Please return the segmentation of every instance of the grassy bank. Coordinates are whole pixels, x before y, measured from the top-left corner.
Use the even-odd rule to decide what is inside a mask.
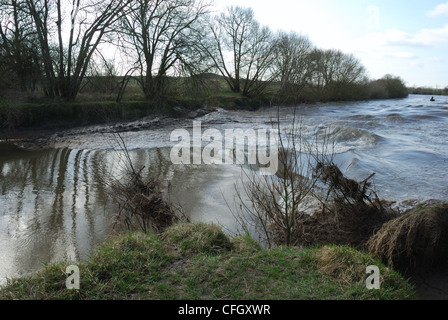
[[[269,250],[263,249],[250,237],[238,237],[230,240],[217,226],[202,224],[176,224],[160,235],[149,235],[135,232],[114,237],[101,246],[88,262],[78,265],[80,269],[80,290],[67,290],[65,283],[67,276],[65,272],[68,262],[64,262],[47,265],[42,271],[31,276],[9,281],[8,285],[0,290],[0,299],[124,299],[154,299],[169,300],[188,299],[195,300],[236,299],[305,300],[312,299],[350,300],[354,299],[367,300],[375,299],[400,300],[415,298],[413,288],[397,273],[365,254],[348,247],[334,246],[299,248],[280,247]],[[366,290],[366,268],[369,264],[378,266],[381,274],[381,290]]]
[[[97,102],[93,101],[91,102],[80,102],[44,103],[6,104],[0,105],[0,130],[4,129],[38,128],[47,129],[65,128],[84,125],[89,125],[113,122],[118,121],[132,121],[152,114],[163,113],[168,115],[174,114],[173,105],[144,101],[129,101],[124,103],[120,103],[111,101],[105,101]]]
[[[22,130],[49,130],[56,131],[75,127],[120,122],[133,121],[147,116],[156,115],[175,117],[184,117],[190,112],[202,108],[224,108],[229,110],[244,109],[255,109],[262,105],[263,101],[259,99],[251,99],[235,94],[224,94],[201,98],[188,98],[160,101],[143,101],[139,100],[122,102],[108,101],[57,102],[43,103],[0,103],[0,133],[12,133]]]

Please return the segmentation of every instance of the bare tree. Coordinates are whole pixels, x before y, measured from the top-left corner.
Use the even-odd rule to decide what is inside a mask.
[[[204,2],[196,0],[137,0],[132,2],[130,14],[122,17],[121,32],[123,36],[123,40],[136,60],[136,66],[139,70],[138,81],[147,99],[159,98],[163,94],[165,77],[176,65],[182,61],[182,50],[191,45],[190,32],[196,28],[196,23],[201,16],[205,14],[208,6]]]
[[[327,135],[310,137],[305,133],[301,118],[297,112],[297,108],[294,109],[291,122],[286,123],[286,129],[281,125],[279,116],[277,116],[276,124],[279,131],[278,156],[279,169],[276,175],[259,176],[254,170],[243,168],[243,180],[242,187],[235,186],[237,196],[241,204],[241,212],[236,217],[247,233],[251,230],[262,235],[268,247],[276,244],[295,245],[292,236],[295,230],[297,222],[306,214],[304,204],[315,196],[317,201],[316,191],[321,175],[316,173],[315,167],[317,163],[331,163],[334,155],[333,146]],[[245,199],[249,200],[248,205]]]
[[[49,37],[51,33],[50,26],[52,20],[51,17],[51,11],[54,7],[52,1],[48,0],[25,0],[25,7],[26,13],[32,17],[38,40],[40,47],[40,55],[43,66],[43,71],[45,79],[43,86],[44,92],[46,96],[53,98],[59,94],[58,88],[56,86],[56,75],[54,67],[51,47]]]
[[[81,92],[90,92],[98,94],[103,94],[107,96],[117,95],[118,92],[121,85],[120,77],[118,76],[118,72],[116,68],[117,64],[115,59],[108,59],[100,55],[100,60],[93,59],[90,64],[89,70],[86,76],[86,80],[82,83]]]
[[[274,53],[275,58],[273,66],[278,74],[278,80],[280,83],[280,93],[284,96],[289,96],[296,100],[300,94],[301,90],[305,87],[312,71],[310,61],[310,54],[313,49],[313,45],[309,38],[298,34],[294,32],[289,33],[281,32],[277,35],[276,47]]]
[[[87,2],[83,7],[80,0],[71,0],[70,23],[70,33],[66,51],[66,59],[61,26],[63,17],[62,18],[61,6],[62,0],[57,0],[58,16],[59,60],[59,79],[63,97],[73,100],[78,93],[93,55],[103,40],[106,34],[115,32],[113,25],[126,11],[127,6],[130,0],[122,1],[117,0],[101,1],[93,1]]]
[[[273,79],[270,67],[273,60],[274,46],[272,33],[268,27],[261,27],[259,23],[255,20],[252,8],[232,7],[227,7],[227,12],[221,14],[211,21],[209,29],[203,35],[204,39],[201,45],[201,49],[207,53],[214,66],[225,79],[231,91],[247,96],[260,93],[265,88],[267,81]]]
[[[101,1],[97,0],[26,0],[26,8],[33,20],[39,40],[46,81],[45,92],[50,97],[61,96],[68,100],[74,100],[78,94],[93,55],[104,40],[107,34],[114,31],[113,25],[120,16],[125,13],[125,9],[131,0],[122,1],[116,0]]]
[[[321,97],[325,99],[337,99],[339,94],[342,97],[347,97],[347,92],[343,92],[355,88],[356,84],[367,82],[366,70],[359,60],[350,54],[346,54],[338,50],[327,50],[315,49],[311,54],[311,59],[312,71],[310,79],[310,87]]]
[[[2,0],[0,3],[0,43],[2,62],[6,72],[12,74],[13,78],[16,78],[22,91],[33,90],[36,88],[36,83],[40,73],[39,68],[38,50],[34,44],[36,34],[32,27],[32,22],[29,16],[23,14],[23,10],[24,2],[19,0]],[[8,78],[10,83],[12,78]]]

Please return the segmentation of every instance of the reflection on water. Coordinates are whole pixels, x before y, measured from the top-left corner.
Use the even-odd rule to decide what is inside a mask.
[[[106,150],[78,150],[65,148],[34,151],[26,151],[7,145],[0,145],[0,279],[0,283],[8,277],[41,269],[43,263],[62,260],[81,261],[87,258],[98,244],[105,240],[111,231],[110,216],[118,211],[105,182],[111,177],[119,179],[126,173],[126,162],[122,152]],[[231,198],[235,179],[240,173],[239,168],[226,166],[173,166],[169,159],[170,148],[142,149],[129,151],[135,169],[144,168],[143,175],[155,174],[159,176],[164,186],[169,192],[170,201],[181,206],[192,221],[202,221],[219,223],[229,229],[237,228],[236,224],[228,210],[223,197]]]
[[[88,133],[55,139],[55,149],[28,151],[0,143],[0,284],[8,276],[32,272],[40,268],[42,264],[58,260],[83,261],[111,232],[110,217],[118,210],[104,183],[106,177],[120,178],[126,168],[122,153],[111,150],[111,141],[103,134]],[[381,197],[392,200],[419,199],[448,199],[448,97],[439,97],[436,103],[430,103],[423,96],[411,96],[407,99],[302,106],[300,110],[304,134],[322,136],[327,134],[336,141],[336,161],[348,178],[363,179],[375,172],[375,184]],[[173,127],[125,133],[134,166],[139,169],[144,167],[143,173],[160,175],[171,200],[180,205],[191,220],[220,223],[227,230],[236,230],[238,226],[226,203],[234,200],[234,182],[241,172],[237,166],[216,165],[182,166],[173,165],[169,158],[171,148],[170,133],[177,127]],[[222,132],[226,129],[263,129],[271,126],[277,110],[267,109],[254,112],[236,112],[220,110],[197,119],[202,122],[203,129],[216,128]],[[281,127],[288,129],[290,125],[292,108],[280,108]]]
[[[1,275],[28,272],[40,267],[41,263],[64,259],[75,261],[85,258],[96,244],[104,239],[108,231],[106,196],[103,189],[96,184],[101,168],[95,165],[98,161],[98,155],[93,151],[61,149],[30,152],[13,150],[8,146],[1,146],[2,157],[0,163],[0,201],[2,209],[0,215],[0,236],[1,256],[0,265]]]

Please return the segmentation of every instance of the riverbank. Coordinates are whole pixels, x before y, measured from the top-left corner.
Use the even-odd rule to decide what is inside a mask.
[[[141,96],[135,100],[116,101],[108,99],[97,100],[90,98],[84,98],[74,102],[43,99],[19,98],[16,93],[16,98],[0,99],[0,141],[17,140],[23,140],[30,141],[56,134],[64,134],[65,131],[77,128],[102,125],[114,126],[123,131],[134,131],[143,129],[158,128],[153,126],[145,126],[141,120],[154,119],[163,119],[166,123],[168,118],[172,121],[188,118],[193,118],[218,109],[233,111],[253,111],[274,105],[290,106],[305,105],[312,106],[320,102],[319,98],[297,100],[290,97],[271,95],[250,98],[238,93],[233,93],[221,90],[212,94],[196,97],[180,97],[161,100],[141,100]],[[347,101],[360,101],[386,99],[389,95],[368,97],[347,99]],[[345,99],[323,100],[321,101],[333,101],[339,103]]]
[[[0,141],[17,143],[26,148],[37,148],[45,146],[47,141],[53,137],[61,137],[73,134],[111,133],[147,130],[151,130],[180,124],[184,121],[199,117],[219,109],[244,111],[257,109],[263,106],[267,106],[269,102],[258,99],[250,99],[238,94],[231,95],[215,95],[207,98],[158,101],[128,101],[124,102],[104,101],[64,102],[38,103],[0,104]]]
[[[388,199],[396,199],[400,209],[413,208],[423,199],[446,199],[446,180],[444,176],[445,150],[446,136],[443,132],[447,103],[441,100],[436,104],[425,104],[426,98],[414,96],[406,100],[344,105],[304,106],[302,111],[305,116],[307,128],[311,130],[336,123],[335,137],[342,146],[338,151],[344,171],[355,177],[357,173],[364,177],[373,172],[377,172],[376,181],[380,195]],[[39,227],[36,237],[29,240],[34,246],[25,247],[23,256],[37,256],[37,249],[42,234],[48,234],[42,228],[48,225],[46,217],[52,215],[48,222],[77,221],[68,229],[62,230],[60,238],[65,241],[67,233],[72,231],[76,235],[74,245],[80,246],[78,238],[89,239],[90,234],[98,235],[98,227],[88,234],[81,218],[85,213],[104,212],[104,207],[94,210],[87,206],[103,202],[96,201],[95,194],[101,194],[95,179],[89,175],[92,171],[97,177],[101,167],[113,167],[102,149],[107,145],[104,134],[80,134],[84,130],[88,132],[104,132],[111,131],[108,124],[69,130],[55,134],[49,141],[57,142],[47,155],[37,160],[30,154],[30,162],[26,162],[28,156],[18,155],[19,161],[10,161],[3,168],[6,196],[6,213],[5,218],[11,217],[7,230],[18,230],[15,239],[22,239],[16,224],[25,225],[30,222]],[[224,203],[221,207],[219,201],[224,177],[229,182],[227,186],[232,186],[233,176],[219,167],[202,166],[195,171],[181,172],[176,183],[171,177],[172,172],[168,166],[161,166],[164,155],[169,154],[169,134],[172,128],[163,126],[190,127],[192,120],[188,117],[150,117],[141,122],[123,123],[124,129],[117,124],[112,125],[115,129],[134,131],[126,135],[129,142],[135,150],[136,158],[140,160],[138,167],[147,166],[149,171],[152,164],[168,172],[172,186],[185,187],[184,197],[192,198],[191,194],[200,195],[202,201],[192,201],[199,206],[194,212],[202,217],[195,220],[213,219],[220,215],[219,223],[224,225],[221,213],[228,210]],[[204,125],[222,130],[231,125],[242,129],[271,124],[270,114],[262,112],[231,112],[220,110],[200,118]],[[444,281],[448,278],[445,270],[445,278],[428,272],[420,283],[433,292],[427,292],[423,298],[431,297],[446,299]],[[5,239],[3,248],[11,247],[11,256],[18,256],[16,249],[23,248],[22,242],[14,247],[10,237]],[[51,251],[47,243],[40,243],[44,257]],[[45,179],[47,172],[49,184],[35,184],[40,179]],[[290,113],[289,108],[281,115],[288,122]],[[16,195],[32,195],[35,191],[37,196],[22,197],[18,202]],[[50,240],[64,251],[64,243]],[[156,130],[139,129],[140,123],[143,128],[153,125]],[[205,180],[212,183],[202,184],[199,189],[196,184]],[[148,149],[155,148],[156,159]],[[353,172],[358,166],[366,169]],[[198,178],[201,172],[207,179]],[[69,241],[67,252],[73,247]],[[434,151],[427,150],[433,143]],[[409,141],[409,150],[403,142]],[[14,183],[17,176],[24,176]],[[27,217],[38,217],[29,221]],[[219,177],[209,178],[217,173]],[[29,199],[31,204],[24,207]],[[205,210],[201,203],[208,205]],[[394,139],[403,136],[407,139]],[[401,151],[396,153],[398,145]],[[409,203],[406,199],[415,199]],[[52,170],[48,170],[50,162]],[[23,238],[28,240],[29,234]]]
[[[53,299],[116,300],[142,299],[159,300],[216,300],[220,299],[243,300],[407,300],[416,298],[415,292],[410,284],[397,273],[366,254],[345,246],[328,246],[304,248],[296,247],[280,247],[268,250],[260,247],[256,241],[246,235],[230,239],[219,228],[210,224],[175,224],[160,235],[149,235],[136,232],[115,236],[100,247],[88,262],[78,265],[80,272],[80,290],[70,290],[66,288],[66,267],[71,263],[63,262],[47,265],[42,271],[27,277],[13,280],[0,291],[0,299],[39,300]],[[367,290],[366,285],[366,268],[369,264],[379,266],[382,281],[380,290]]]
[[[188,109],[181,106],[165,106],[148,102],[135,101],[126,103],[108,102],[61,103],[41,104],[17,104],[19,105],[8,104],[0,106],[0,133],[3,140],[25,138],[48,135],[57,133],[75,128],[99,125],[125,123],[132,122],[147,117],[170,117],[174,119],[186,115],[197,108]]]

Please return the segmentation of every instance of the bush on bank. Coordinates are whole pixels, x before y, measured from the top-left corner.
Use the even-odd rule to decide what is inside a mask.
[[[151,235],[135,232],[117,236],[104,243],[88,261],[78,265],[80,270],[80,290],[68,290],[65,283],[67,278],[65,271],[70,262],[63,262],[46,265],[43,270],[30,276],[12,280],[0,290],[0,299],[97,299],[101,300],[118,299],[151,299],[174,300],[181,299],[200,300],[228,299],[313,300],[348,300],[357,299],[364,300],[379,299],[396,300],[413,299],[415,294],[412,286],[397,273],[366,254],[349,247],[339,246],[309,247],[278,247],[270,250],[262,249],[250,236],[240,236],[230,240],[217,225],[199,224],[176,224],[159,235]],[[381,277],[381,289],[369,291],[366,286],[366,268],[369,264],[379,266]]]

